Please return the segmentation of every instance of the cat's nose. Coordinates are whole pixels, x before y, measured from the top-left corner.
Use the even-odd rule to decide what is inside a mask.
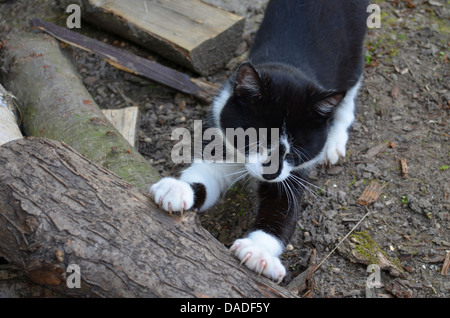
[[[272,162],[270,161],[263,163],[262,166],[261,174],[264,179],[268,181],[271,181],[275,179],[280,175],[281,171],[282,168],[280,163],[279,162],[278,166],[272,166]]]
[[[275,179],[280,175],[277,173],[275,174],[262,174],[262,177],[266,180],[270,181]]]

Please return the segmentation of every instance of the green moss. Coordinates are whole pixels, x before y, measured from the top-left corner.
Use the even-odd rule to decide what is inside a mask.
[[[385,25],[392,26],[396,24],[398,19],[399,18],[397,18],[385,11],[382,11],[381,14],[381,25]]]
[[[438,31],[446,34],[450,34],[450,26],[448,22],[448,19],[443,19],[438,17],[434,14],[430,15],[431,20],[438,25]]]
[[[378,254],[381,253],[390,263],[394,265],[397,269],[396,271],[402,273],[403,271],[400,260],[397,258],[392,258],[387,255],[380,247],[377,242],[372,239],[369,233],[365,231],[356,232],[350,236],[352,242],[356,244],[356,251],[362,259],[366,260],[370,264],[378,264],[378,258],[379,260]]]
[[[365,230],[360,232],[356,232],[350,236],[351,240],[356,244],[356,251],[362,258],[366,260],[371,264],[377,264],[378,261],[377,252],[381,251],[378,245]]]

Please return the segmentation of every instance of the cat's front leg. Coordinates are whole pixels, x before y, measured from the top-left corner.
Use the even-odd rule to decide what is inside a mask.
[[[183,171],[179,179],[168,177],[162,179],[150,187],[150,194],[157,204],[163,209],[171,213],[174,211],[184,211],[193,209],[203,211],[213,206],[225,189],[229,186],[230,176],[235,175],[236,166],[228,164],[206,163],[194,163],[187,169]]]
[[[346,153],[346,145],[349,137],[348,134],[348,130],[354,121],[355,115],[354,116],[355,108],[355,100],[360,84],[360,80],[355,86],[348,91],[345,97],[337,107],[334,114],[332,123],[328,133],[328,137],[324,149],[324,162],[328,162],[332,164],[336,164],[340,157],[345,157]]]
[[[236,240],[230,249],[241,262],[254,271],[278,282],[282,280],[286,274],[286,270],[279,258],[294,232],[298,211],[298,201],[292,202],[294,197],[300,197],[301,191],[290,193],[291,199],[285,193],[281,193],[277,184],[271,183],[261,183],[258,188],[258,194],[260,198],[260,204],[258,214],[255,221],[254,230],[245,238]]]

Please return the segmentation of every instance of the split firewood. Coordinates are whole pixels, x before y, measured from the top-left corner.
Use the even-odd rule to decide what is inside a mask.
[[[237,47],[241,43],[245,19],[239,16],[198,0],[160,0],[156,1],[144,0],[82,0],[77,2],[81,7],[81,17],[90,23],[128,39],[166,58],[203,75],[208,75],[225,65],[233,55]],[[74,1],[71,0],[61,0],[62,5],[66,6]]]
[[[121,134],[133,147],[136,146],[136,141],[138,121],[139,110],[137,106],[128,107],[119,109],[103,109],[102,111],[106,117],[112,124]]]

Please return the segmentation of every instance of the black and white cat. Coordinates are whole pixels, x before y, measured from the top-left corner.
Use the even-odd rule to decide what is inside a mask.
[[[212,106],[206,127],[215,127],[224,134],[226,129],[275,128],[279,130],[279,138],[271,141],[265,152],[259,151],[251,158],[249,150],[251,145],[247,142],[243,150],[248,160],[244,163],[206,162],[194,163],[181,173],[180,179],[164,178],[150,188],[150,192],[155,201],[166,211],[178,211],[196,209],[202,211],[209,209],[237,179],[249,175],[257,180],[259,207],[253,231],[245,238],[236,240],[230,250],[247,266],[257,272],[280,282],[287,273],[279,258],[295,230],[299,205],[295,204],[302,194],[310,170],[317,164],[327,162],[335,164],[341,156],[345,156],[348,130],[354,119],[355,98],[361,82],[363,67],[363,43],[366,30],[367,8],[368,2],[364,0],[271,0],[267,7],[264,19],[258,31],[248,59],[223,86]],[[276,171],[265,172],[269,157],[277,162]],[[223,147],[238,147],[228,140]]]

